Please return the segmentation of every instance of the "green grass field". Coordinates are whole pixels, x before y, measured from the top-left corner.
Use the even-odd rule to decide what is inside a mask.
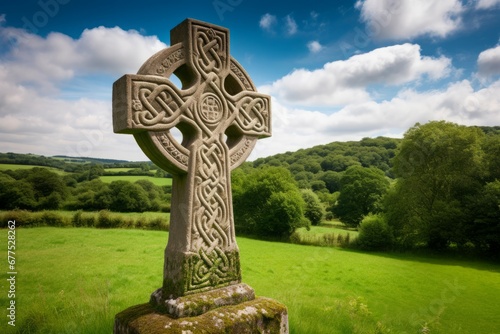
[[[111,172],[115,173],[122,172],[128,172],[137,168],[123,168],[119,167],[117,168],[107,168],[106,167],[105,172]]]
[[[497,333],[500,326],[500,265],[488,263],[399,254],[368,254],[334,248],[326,248],[259,241],[245,238],[238,238],[241,254],[243,281],[252,286],[258,295],[274,298],[286,304],[289,310],[290,332],[298,334],[340,333]],[[16,328],[8,327],[6,313],[8,288],[6,279],[1,279],[0,305],[3,311],[0,329],[1,333],[111,333],[114,314],[130,306],[147,301],[151,292],[160,286],[162,279],[163,254],[168,234],[164,232],[119,229],[105,230],[82,228],[18,228],[16,234]],[[0,256],[6,260],[7,242],[7,230],[0,230],[3,246]],[[7,261],[4,261],[3,276],[8,270]]]
[[[164,186],[171,185],[172,183],[172,179],[170,178],[162,178],[143,176],[134,176],[126,175],[124,176],[101,176],[100,178],[103,182],[108,183],[119,180],[128,181],[133,183],[135,181],[144,179],[150,181],[154,184],[158,186]]]

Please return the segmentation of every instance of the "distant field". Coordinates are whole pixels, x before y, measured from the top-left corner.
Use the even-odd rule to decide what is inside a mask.
[[[164,186],[171,185],[172,183],[172,179],[168,178],[162,178],[143,176],[132,176],[126,175],[124,176],[101,176],[100,178],[103,182],[107,183],[111,183],[111,182],[120,180],[132,182],[132,183],[138,180],[140,180],[144,179],[149,181],[158,186]]]
[[[36,167],[41,168],[45,168],[51,171],[62,175],[67,173],[65,171],[56,168],[44,166],[27,165],[15,164],[0,164],[0,171],[10,170],[27,169],[31,169]]]
[[[111,172],[115,173],[122,172],[128,172],[132,170],[136,169],[138,168],[123,168],[117,167],[119,168],[107,168],[106,167],[105,172]]]
[[[253,287],[258,295],[277,299],[288,307],[291,334],[384,333],[398,334],[437,333],[443,334],[468,333],[495,334],[500,327],[500,264],[401,254],[370,254],[333,248],[325,248],[259,241],[245,238],[237,238],[240,249],[243,281]],[[150,294],[162,283],[163,253],[169,234],[165,232],[117,229],[105,230],[82,228],[18,228],[16,232],[16,260],[17,266],[16,297],[17,315],[15,328],[6,325],[6,319],[0,325],[0,333],[111,333],[114,315],[125,308],[148,301]],[[4,320],[8,301],[5,295],[0,300]],[[7,258],[7,246],[0,249],[0,257]],[[0,230],[1,239],[6,240],[8,231]]]

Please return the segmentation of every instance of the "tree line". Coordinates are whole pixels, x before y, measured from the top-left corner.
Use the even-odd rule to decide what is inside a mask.
[[[285,168],[298,188],[312,190],[326,210],[325,218],[337,218],[346,225],[359,228],[360,234],[357,246],[367,249],[410,248],[428,248],[434,250],[455,249],[489,254],[497,257],[500,253],[500,127],[468,127],[442,121],[436,121],[425,124],[417,124],[406,132],[403,139],[379,138],[365,138],[358,142],[334,143],[257,160],[243,167],[250,174],[252,169]],[[255,201],[258,193],[253,193],[248,201]],[[295,206],[304,208],[304,203],[297,200]],[[257,212],[265,205],[256,206]],[[267,199],[266,205],[273,200]]]
[[[500,127],[468,127],[442,121],[417,124],[408,130],[403,139],[380,137],[348,142],[337,142],[273,156],[245,163],[232,173],[233,201],[236,232],[262,237],[286,239],[299,227],[320,224],[323,219],[337,218],[346,225],[360,228],[358,246],[366,249],[403,248],[428,248],[436,250],[452,248],[498,254],[500,250]],[[0,173],[0,197],[1,209],[23,208],[33,210],[61,208],[74,210],[153,211],[169,211],[170,188],[157,186],[145,180],[132,183],[120,180],[107,185],[98,179],[104,172],[103,164],[88,164],[83,171],[62,176],[43,169],[7,171]],[[149,173],[148,164],[139,169]]]
[[[97,163],[88,166],[87,170],[81,173],[70,173],[61,175],[46,168],[38,167],[27,169],[6,170],[0,173],[0,210],[9,210],[20,209],[36,211],[43,210],[56,210],[60,209],[93,211],[106,210],[121,212],[170,211],[171,186],[160,187],[147,180],[139,180],[134,183],[120,180],[109,183],[102,182],[99,177],[103,174],[103,167]]]

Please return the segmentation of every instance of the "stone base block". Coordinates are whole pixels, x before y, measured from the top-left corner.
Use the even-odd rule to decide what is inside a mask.
[[[177,333],[181,334],[216,333],[249,334],[253,333],[288,334],[288,315],[286,306],[274,300],[263,297],[258,298],[237,305],[225,306],[211,310],[199,316],[191,317],[176,318],[160,312],[149,303],[133,306],[117,314],[115,318],[114,334],[146,334]]]
[[[175,299],[164,299],[161,288],[155,291],[151,296],[150,303],[161,311],[164,311],[174,318],[191,317],[200,315],[210,310],[225,306],[234,305],[253,300],[255,296],[254,290],[246,284],[242,283],[209,291],[180,297]]]

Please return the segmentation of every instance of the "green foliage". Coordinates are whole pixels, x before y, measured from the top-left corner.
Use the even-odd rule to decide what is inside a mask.
[[[0,209],[5,210],[23,209],[28,210],[55,210],[59,209],[95,211],[107,209],[124,212],[163,211],[167,213],[170,209],[170,197],[171,187],[160,187],[145,179],[137,179],[135,183],[121,180],[108,184],[103,182],[97,177],[88,180],[79,178],[80,182],[70,175],[60,175],[45,168],[37,167],[30,169],[7,170],[0,173]],[[102,166],[96,165],[94,170],[101,170]]]
[[[470,241],[468,227],[473,220],[474,204],[480,193],[482,180],[489,175],[484,163],[484,153],[481,148],[485,135],[480,129],[441,121],[428,123],[424,125],[417,124],[407,131],[398,154],[394,160],[394,173],[398,177],[396,185],[386,201],[388,222],[393,228],[397,239],[401,244],[426,245],[433,249],[443,249],[452,244],[462,245]]]
[[[16,220],[16,226],[25,227],[38,227],[45,226],[60,227],[64,227],[71,226],[71,220],[66,216],[61,214],[57,211],[46,211],[32,212],[24,210],[15,210],[11,211],[7,211],[0,213],[0,218],[2,221],[0,227],[7,227],[7,222],[10,220]]]
[[[480,249],[488,251],[493,257],[500,258],[500,179],[492,182],[486,183],[476,198],[471,199],[471,205],[474,219],[466,228],[465,232],[469,240]]]
[[[371,251],[376,250],[386,250],[392,248],[393,238],[393,234],[383,215],[378,214],[376,215],[368,215],[362,219],[359,229],[359,234],[356,242],[356,246],[362,249]]]
[[[289,171],[281,167],[267,167],[269,168],[253,169],[246,173],[239,169],[233,171],[232,180],[235,226],[236,232],[269,238],[288,238],[296,229],[304,224],[304,201],[298,188]]]
[[[337,203],[333,208],[334,214],[344,223],[350,226],[356,227],[361,222],[362,218],[370,213],[376,213],[380,211],[381,200],[387,191],[389,186],[389,182],[382,171],[373,167],[367,168],[358,166],[354,166],[349,168],[342,176],[340,193]]]
[[[317,195],[313,191],[306,189],[301,190],[302,197],[305,203],[304,216],[309,220],[312,225],[319,225],[323,219],[324,213],[324,209]]]

